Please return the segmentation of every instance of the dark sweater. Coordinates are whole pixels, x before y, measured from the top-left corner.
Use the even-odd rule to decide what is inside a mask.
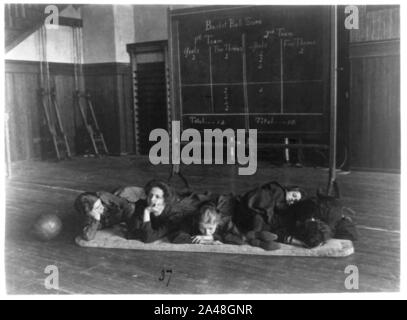
[[[164,210],[161,215],[157,217],[153,215],[150,216],[150,222],[143,222],[144,210],[148,207],[147,200],[139,200],[135,205],[135,213],[131,219],[128,224],[128,233],[127,238],[139,240],[146,243],[150,243],[163,238],[171,233],[175,228],[174,223],[171,218],[171,211],[170,206],[166,206]]]
[[[169,204],[165,207],[164,211],[160,216],[156,217],[153,215],[150,216],[150,222],[146,223],[143,222],[144,210],[148,205],[146,200],[139,200],[136,204],[135,213],[128,226],[128,239],[136,239],[146,243],[150,243],[162,238],[167,237],[171,238],[174,233],[180,230],[184,220],[196,213],[201,203],[210,199],[212,195],[206,194],[200,194],[192,192],[188,192],[179,195]]]
[[[93,240],[98,230],[112,227],[123,222],[128,223],[132,216],[134,212],[134,204],[133,204],[122,198],[114,195],[107,192],[97,192],[96,195],[101,201],[104,207],[104,210],[102,215],[100,221],[98,221],[89,215],[85,215],[82,226],[82,238],[88,241]]]
[[[286,190],[283,186],[276,182],[271,182],[247,192],[238,198],[234,220],[239,229],[246,233],[250,231],[268,231],[268,225],[274,223],[275,213],[286,209]]]
[[[280,239],[288,236],[292,236],[302,241],[306,242],[313,238],[319,233],[323,240],[333,237],[339,239],[348,239],[354,241],[358,240],[358,232],[355,224],[350,216],[350,209],[343,206],[343,204],[337,199],[330,197],[318,195],[319,196],[302,200],[294,204],[283,211],[276,214],[270,226],[273,231],[278,234]],[[311,230],[307,231],[305,228],[307,221],[314,220],[318,230]]]
[[[216,231],[213,237],[215,241],[219,241],[223,243],[240,245],[244,243],[244,238],[242,234],[234,223],[233,220],[233,214],[235,209],[236,199],[232,194],[228,195],[219,195],[207,193],[205,197],[201,196],[200,199],[210,200],[213,202],[221,216],[221,220],[217,227]],[[185,244],[192,243],[192,237],[195,236],[200,235],[199,226],[199,213],[198,208],[193,214],[187,215],[179,226],[178,231],[170,237],[171,242],[180,244],[183,243]]]

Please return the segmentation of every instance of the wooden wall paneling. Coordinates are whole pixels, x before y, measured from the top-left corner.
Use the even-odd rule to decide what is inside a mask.
[[[389,139],[394,147],[392,149],[389,153],[389,159],[391,162],[391,167],[399,169],[401,168],[401,119],[400,100],[401,96],[400,85],[400,80],[401,76],[400,71],[400,56],[388,58],[394,62],[389,63],[392,68],[388,72],[393,76],[390,77],[389,86],[393,88],[393,92],[388,97],[388,106],[394,106],[389,108],[387,113],[391,120],[388,124],[390,126],[389,133]]]
[[[16,132],[15,127],[14,121],[15,121],[14,98],[13,78],[13,74],[9,73],[5,73],[5,92],[6,110],[9,114],[9,124],[10,158],[12,162],[18,159],[16,147],[17,147],[16,140],[16,135],[13,133]]]
[[[77,125],[76,120],[76,114],[73,97],[74,89],[74,77],[71,75],[55,75],[54,80],[56,92],[57,99],[60,109],[63,127],[68,139],[68,142],[72,152],[75,154],[76,153],[75,142],[76,129]]]
[[[400,168],[400,150],[401,146],[400,131],[400,66],[398,57],[387,57],[385,58],[370,59],[374,61],[375,78],[374,93],[374,100],[376,103],[372,116],[372,122],[376,125],[373,130],[378,145],[373,153],[372,161],[376,161],[370,165],[375,168],[385,168],[396,169]],[[380,82],[384,79],[385,85]]]
[[[81,112],[79,108],[77,99],[76,94],[76,89],[83,93],[85,90],[85,74],[78,78],[78,83],[76,88],[74,74],[72,77],[72,91],[67,93],[68,96],[67,99],[71,99],[72,103],[72,109],[74,125],[75,126],[73,134],[74,143],[73,148],[74,146],[74,151],[76,155],[80,154],[84,152],[83,145],[86,144],[86,140],[89,139],[87,132],[84,126],[82,117]]]
[[[30,92],[30,86],[26,84],[29,80],[29,76],[25,74],[20,73],[12,75],[12,93],[14,96],[12,110],[12,120],[13,126],[11,131],[13,136],[15,136],[15,160],[26,160],[33,157],[32,129],[31,110],[32,101],[29,96]]]
[[[350,43],[350,49],[349,53],[351,59],[362,58],[377,57],[400,56],[400,39],[395,40],[377,41],[372,41],[356,43]]]
[[[126,112],[124,104],[124,99],[123,95],[118,92],[123,92],[123,85],[124,85],[122,77],[120,74],[115,74],[115,85],[117,89],[116,96],[116,106],[118,114],[118,123],[117,134],[119,134],[119,139],[118,154],[124,154],[126,149],[125,147],[127,138],[126,131],[127,127],[126,118]]]
[[[40,108],[40,101],[38,93],[39,87],[39,74],[28,74],[25,76],[26,82],[26,89],[25,93],[27,101],[27,106],[29,109],[29,122],[31,126],[30,135],[30,143],[32,148],[32,152],[29,158],[33,158],[37,159],[41,157],[41,128],[42,114]]]
[[[337,140],[337,166],[343,166],[342,169],[347,170],[349,169],[349,124],[348,117],[350,110],[350,71],[349,48],[349,42],[350,32],[345,27],[343,23],[345,16],[345,6],[339,6],[338,9],[338,99],[337,101],[338,105]]]
[[[45,121],[39,94],[39,66],[38,62],[19,61],[6,61],[6,93],[8,101],[8,107],[11,111],[10,130],[10,137],[12,137],[12,160],[23,160],[39,158],[43,155],[44,141],[48,139],[48,132],[44,128]],[[70,141],[71,149],[75,145],[72,139],[74,132],[72,114],[73,107],[72,102],[73,81],[72,72],[73,68],[65,64],[50,64],[51,82],[51,87],[55,85],[64,127],[68,134]]]
[[[351,106],[349,114],[349,120],[350,128],[349,133],[350,155],[351,159],[350,163],[352,168],[373,170],[400,171],[400,22],[400,6],[357,6],[359,10],[359,30],[350,30],[350,39],[351,85],[350,96]]]
[[[400,70],[399,57],[395,56],[389,57],[376,57],[352,59],[351,66],[352,70],[351,93],[350,131],[351,155],[351,165],[355,168],[367,168],[391,170],[398,170],[400,166],[400,80]]]
[[[112,153],[116,154],[120,154],[120,134],[119,121],[120,117],[119,106],[117,96],[117,89],[116,85],[117,81],[114,76],[106,75],[97,78],[95,82],[99,84],[100,90],[98,96],[96,100],[97,105],[96,107],[99,111],[104,123],[105,130],[104,134],[106,141],[108,145],[108,150]],[[103,101],[99,98],[103,97]],[[105,91],[102,94],[101,90]]]
[[[362,112],[363,111],[362,104],[363,99],[362,97],[364,88],[360,84],[362,83],[363,67],[362,61],[354,61],[351,65],[351,89],[350,93],[351,99],[351,112],[349,113],[350,133],[350,139],[348,139],[352,142],[350,145],[351,162],[352,166],[360,166],[359,162],[362,156],[363,152],[361,148],[363,144],[363,139],[361,139],[362,131],[362,121],[363,117]],[[359,137],[358,142],[351,139],[354,137]],[[362,141],[359,144],[359,140]]]
[[[387,8],[380,10],[376,10],[372,11],[368,10],[367,6],[357,6],[359,9],[359,30],[351,30],[351,42],[358,42],[373,41],[393,39],[400,39],[400,11],[399,7]]]
[[[371,126],[372,90],[372,85],[371,81],[373,74],[373,70],[369,69],[367,61],[363,59],[362,64],[362,81],[360,85],[363,87],[362,104],[362,116],[360,124],[362,128],[361,136],[362,140],[361,150],[363,151],[362,156],[363,156],[362,163],[364,162],[366,167],[370,167],[371,157]]]
[[[90,75],[86,77],[86,89],[90,92],[94,106],[95,114],[102,132],[104,136],[108,149],[110,153],[118,154],[120,147],[120,136],[117,132],[118,115],[115,86],[115,78],[108,75]]]
[[[365,60],[365,65],[367,73],[366,83],[369,83],[367,79],[370,79],[369,92],[369,96],[367,98],[369,116],[368,123],[370,133],[369,148],[369,158],[368,167],[385,167],[384,163],[386,159],[383,159],[384,154],[383,153],[387,148],[385,144],[388,132],[386,129],[386,123],[389,119],[385,113],[388,107],[386,104],[386,97],[388,94],[388,89],[381,82],[379,77],[387,78],[385,73],[386,71],[386,65],[381,61],[376,58],[370,58]],[[378,71],[383,74],[378,75]]]
[[[130,66],[126,64],[109,63],[105,64],[84,65],[85,81],[83,81],[92,95],[96,115],[110,151],[117,154],[134,152],[134,130],[131,75]],[[7,107],[10,111],[10,125],[11,153],[13,161],[41,157],[41,139],[46,138],[47,132],[40,128],[44,120],[40,98],[38,94],[39,86],[39,63],[26,61],[6,61],[6,91]],[[77,152],[77,142],[87,138],[86,133],[80,130],[83,125],[79,110],[74,103],[74,74],[73,65],[50,63],[50,70],[52,82],[55,86],[64,128],[67,134],[70,146],[73,152]]]

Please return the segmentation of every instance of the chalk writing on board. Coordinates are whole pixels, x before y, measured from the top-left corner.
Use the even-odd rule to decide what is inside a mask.
[[[224,102],[225,112],[229,112],[230,107],[229,102],[229,88],[225,87],[227,88],[224,88]]]
[[[206,40],[206,44],[209,45],[215,45],[223,43],[223,40],[221,39],[217,39],[213,37],[215,36],[208,34],[210,35],[205,35],[204,37]]]
[[[285,28],[275,28],[271,30],[266,30],[264,35],[264,39],[267,39],[273,36],[276,37],[282,38],[285,37],[294,37],[294,33],[286,30]]]
[[[294,126],[297,124],[297,120],[295,119],[278,119],[275,117],[268,118],[262,117],[255,117],[255,123],[261,125],[277,125]]]
[[[257,19],[252,17],[246,17],[244,18],[230,18],[223,20],[213,20],[209,19],[205,21],[205,31],[213,31],[228,30],[245,27],[260,25],[263,23],[261,19]]]
[[[214,46],[214,49],[215,53],[232,52],[242,52],[243,50],[242,46],[233,45],[229,43],[227,43],[221,46],[219,45]]]
[[[256,41],[252,43],[254,44],[248,46],[248,49],[254,52],[258,50],[263,50],[268,48],[269,44],[265,41],[260,42]]]
[[[190,115],[189,120],[192,125],[218,125],[222,126],[226,125],[226,121],[222,119],[221,120],[211,119],[206,118],[206,117],[191,116]]]
[[[266,6],[252,6],[218,10],[184,11],[171,16],[172,26],[174,48],[179,48],[179,53],[173,57],[174,66],[179,70],[179,77],[174,78],[183,123],[187,127],[202,130],[209,128],[255,128],[264,133],[325,132],[327,127],[322,120],[328,105],[324,103],[329,85],[329,53],[330,36],[329,21],[329,10],[321,5],[309,11],[306,7],[273,8]],[[317,116],[309,115],[317,112],[322,114]]]
[[[256,41],[249,45],[248,44],[248,49],[253,52],[260,51],[259,58],[258,69],[263,69],[263,50],[268,48],[271,46],[270,41],[273,41],[277,39],[283,39],[283,45],[285,48],[296,47],[300,48],[299,54],[304,54],[305,47],[316,46],[316,41],[305,40],[304,38],[296,36],[295,33],[284,28],[275,28],[270,30],[265,30],[262,42]],[[214,53],[232,53],[230,52],[239,53],[243,52],[243,47],[229,43],[225,43],[225,40],[217,38],[212,34],[199,34],[194,37],[194,44],[191,48],[190,46],[184,48],[183,52],[186,59],[196,60],[197,56],[201,53],[198,47],[200,45],[209,46],[214,48]],[[212,25],[213,21],[209,20],[205,22],[212,26],[207,30],[217,30],[231,27],[233,23],[229,25],[226,21],[216,25]],[[223,59],[227,60],[229,56],[225,54]]]
[[[196,46],[200,44],[213,45],[224,43],[222,39],[216,39],[213,34],[199,34],[194,37],[194,45]]]
[[[194,61],[196,59],[196,55],[198,55],[200,51],[199,50],[198,48],[194,48],[186,47],[184,50],[184,56],[187,60],[190,56]]]
[[[288,40],[289,39],[284,40],[284,47],[299,47],[314,46],[316,45],[316,41],[307,41],[302,38],[298,38],[300,37],[296,38]]]
[[[263,68],[264,55],[263,51],[261,51],[258,56],[258,67],[256,68],[260,69],[264,69]]]

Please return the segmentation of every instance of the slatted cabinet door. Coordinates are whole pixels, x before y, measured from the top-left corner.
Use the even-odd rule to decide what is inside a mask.
[[[169,79],[167,57],[167,41],[155,41],[128,45],[127,49],[131,57],[133,81],[134,111],[136,154],[148,155],[150,148],[155,142],[149,142],[149,136],[151,131],[158,128],[168,130],[170,129],[171,116],[169,98]]]

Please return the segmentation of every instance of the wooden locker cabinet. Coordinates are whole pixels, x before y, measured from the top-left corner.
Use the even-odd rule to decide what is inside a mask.
[[[150,147],[155,142],[149,143],[149,137],[151,130],[158,128],[162,128],[166,130],[171,130],[171,114],[168,55],[168,41],[154,41],[130,44],[126,47],[131,59],[133,86],[135,145],[136,154],[148,154]]]

